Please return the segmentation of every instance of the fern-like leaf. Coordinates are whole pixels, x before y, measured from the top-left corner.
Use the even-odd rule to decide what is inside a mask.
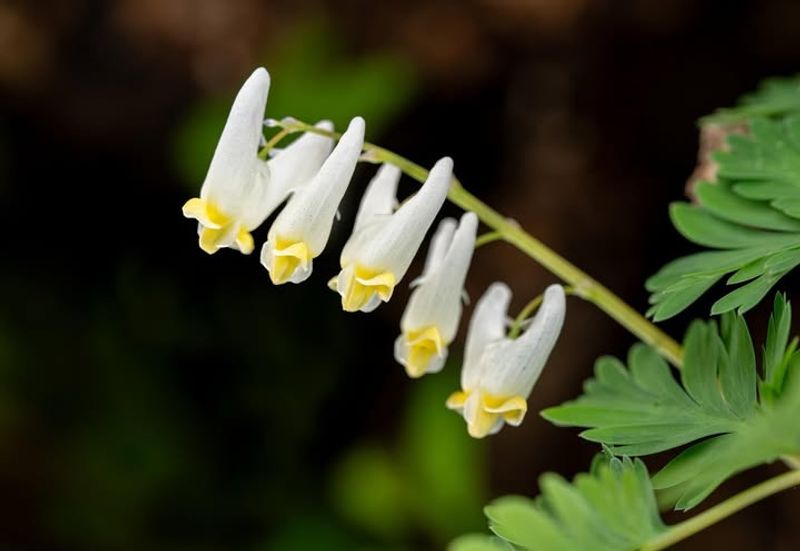
[[[717,152],[714,157],[719,166],[718,181],[714,183],[702,182],[695,188],[698,204],[676,203],[671,206],[670,215],[676,229],[691,242],[710,249],[670,262],[646,282],[652,306],[648,314],[658,321],[674,316],[690,305],[720,280],[727,276],[726,285],[739,285],[712,305],[712,313],[717,314],[733,310],[743,313],[759,303],[781,278],[800,264],[800,114],[793,114],[777,120],[755,119],[749,122],[749,136],[732,135],[728,137],[729,150]]]
[[[572,483],[551,472],[540,478],[541,495],[535,500],[518,496],[502,497],[485,508],[492,532],[516,549],[535,551],[634,551],[667,529],[659,516],[651,482],[644,464],[638,460],[611,458],[599,455],[594,463],[590,474],[579,474]],[[450,551],[493,551],[500,548],[470,546],[477,540],[470,539],[454,541]]]
[[[583,395],[576,400],[543,411],[542,415],[555,424],[588,428],[581,435],[587,439],[608,446],[613,453],[637,456],[656,453],[699,441],[680,455],[653,479],[657,488],[671,491],[670,495],[678,508],[688,508],[697,504],[724,480],[739,471],[774,459],[781,455],[800,452],[800,398],[786,390],[800,360],[796,341],[789,342],[791,307],[782,295],[777,295],[763,356],[762,378],[757,371],[756,355],[747,326],[741,316],[729,313],[722,317],[721,323],[696,321],[690,327],[684,342],[684,360],[678,383],[668,365],[650,347],[640,344],[631,348],[627,367],[615,358],[600,358],[595,367],[595,377],[586,383]]]

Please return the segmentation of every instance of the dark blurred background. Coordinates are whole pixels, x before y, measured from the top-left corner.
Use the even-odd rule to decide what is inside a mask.
[[[411,382],[391,357],[407,290],[369,316],[344,314],[324,282],[337,271],[338,254],[372,167],[359,168],[326,253],[305,285],[273,288],[256,259],[225,250],[210,258],[197,248],[195,224],[181,217],[181,203],[196,195],[234,93],[255,66],[264,65],[273,74],[267,116],[332,119],[340,126],[357,113],[367,118],[368,137],[425,165],[450,154],[465,185],[644,311],[643,279],[668,260],[692,250],[669,226],[666,203],[680,198],[697,156],[697,117],[733,102],[765,76],[792,74],[800,68],[800,3],[793,0],[727,1],[667,0],[413,0],[402,1],[120,0],[0,1],[0,220],[3,238],[0,275],[0,549],[251,549],[255,550],[442,549],[454,535],[486,528],[480,507],[491,498],[506,493],[535,494],[537,476],[549,469],[570,476],[586,468],[597,447],[539,419],[535,411],[575,396],[598,354],[624,355],[634,339],[591,306],[571,299],[563,337],[531,399],[531,412],[524,425],[481,442],[468,439],[462,419],[442,406],[457,383],[463,330],[444,373]],[[799,494],[789,492],[765,501],[680,545],[679,549],[798,549]],[[514,313],[554,278],[510,247],[494,243],[477,252],[467,287],[474,300],[492,280],[505,279],[515,290]],[[777,464],[736,478],[709,502],[781,470]],[[710,300],[664,327],[678,337],[692,315],[706,315]],[[761,307],[752,317],[756,334],[763,336],[767,312]]]

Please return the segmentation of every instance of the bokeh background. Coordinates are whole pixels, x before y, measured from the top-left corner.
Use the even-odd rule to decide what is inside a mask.
[[[470,440],[459,418],[442,404],[457,384],[463,330],[445,372],[412,383],[391,358],[406,289],[372,315],[345,315],[324,282],[337,271],[337,256],[372,168],[359,167],[328,248],[310,282],[273,289],[256,259],[228,251],[209,257],[197,249],[195,225],[180,216],[181,203],[197,193],[235,90],[256,65],[266,65],[273,76],[267,115],[333,120],[340,126],[357,113],[368,120],[368,137],[425,165],[450,154],[465,185],[643,310],[647,302],[642,280],[668,260],[693,249],[670,228],[665,206],[680,197],[697,155],[696,118],[734,100],[766,76],[792,74],[800,68],[800,3],[793,0],[727,1],[666,0],[281,0],[25,0],[0,2],[0,426],[0,549],[441,550],[454,535],[485,528],[481,505],[503,493],[535,494],[537,476],[550,469],[568,476],[585,469],[597,449],[568,430],[554,428],[532,413],[523,425],[482,442]],[[571,299],[563,337],[531,399],[532,411],[575,397],[598,354],[623,355],[634,339],[592,307]],[[679,549],[798,549],[800,494],[787,491],[680,545]],[[477,252],[467,287],[474,300],[492,280],[504,279],[515,289],[514,312],[554,279],[509,246],[494,243]],[[781,469],[777,464],[736,478],[710,502]],[[705,315],[709,301],[664,327],[678,337],[692,315]],[[754,311],[755,334],[764,335],[766,310]],[[797,279],[783,282],[783,290],[797,289]]]

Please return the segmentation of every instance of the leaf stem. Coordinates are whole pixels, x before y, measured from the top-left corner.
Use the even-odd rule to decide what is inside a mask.
[[[722,520],[744,508],[762,499],[784,490],[800,484],[800,471],[794,470],[765,481],[750,488],[685,521],[671,527],[665,532],[643,545],[639,551],[658,551],[669,547]]]
[[[594,304],[638,338],[655,349],[674,366],[680,368],[682,364],[682,350],[677,342],[604,286],[531,235],[512,220],[505,217],[467,191],[454,176],[448,196],[451,202],[465,210],[475,212],[481,221],[508,242],[530,257],[574,289],[574,294]],[[393,152],[365,141],[363,159],[374,163],[385,162],[395,165],[408,175],[422,184],[427,177],[428,171],[419,165]],[[280,123],[287,133],[298,131],[311,132],[337,139],[341,134],[324,130],[295,119],[290,119]]]

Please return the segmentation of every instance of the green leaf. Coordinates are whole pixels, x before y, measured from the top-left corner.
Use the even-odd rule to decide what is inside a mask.
[[[685,510],[697,505],[725,480],[737,473],[752,467],[777,460],[781,455],[792,455],[800,452],[800,425],[797,421],[800,416],[800,385],[797,381],[772,404],[765,404],[758,415],[754,415],[736,432],[705,441],[688,448],[669,463],[652,478],[655,489],[669,492],[675,503],[675,509]]]
[[[676,203],[671,206],[670,213],[675,228],[689,240],[711,250],[671,262],[648,280],[647,287],[652,293],[650,315],[659,321],[675,315],[690,305],[726,274],[732,274],[727,281],[728,286],[743,284],[712,304],[712,313],[717,314],[733,310],[743,313],[758,304],[780,279],[800,264],[800,112],[776,120],[754,119],[749,123],[750,136],[733,135],[728,138],[729,150],[716,153],[719,181],[715,183],[702,182],[696,187],[698,204]]]
[[[771,402],[782,393],[787,373],[792,365],[797,365],[800,360],[800,354],[797,350],[798,343],[796,339],[789,343],[789,334],[791,326],[791,306],[783,294],[778,293],[775,297],[772,315],[769,324],[767,338],[763,353],[764,375],[760,388],[762,396],[762,400]]]
[[[783,198],[798,199],[797,192],[800,180],[800,114],[794,114],[778,120],[755,119],[750,122],[748,136],[732,136],[728,138],[729,150],[716,152],[715,159],[719,165],[719,175],[721,179],[730,181],[732,189],[736,194],[751,200],[769,201],[775,208],[774,202]]]
[[[734,192],[730,183],[724,180],[717,183],[700,182],[694,190],[700,202],[709,213],[723,220],[746,226],[755,226],[760,228],[778,231],[800,231],[800,221],[784,214],[761,201],[752,200],[741,196]]]
[[[448,551],[514,551],[514,548],[509,544],[505,542],[500,538],[483,534],[467,534],[456,539],[447,547]]]
[[[791,326],[791,307],[783,294],[778,292],[775,297],[772,314],[770,318],[767,337],[764,352],[764,379],[766,383],[771,384],[775,382],[776,373],[780,370],[789,341],[789,334]]]
[[[755,350],[746,324],[742,316],[729,312],[721,317],[719,328],[714,321],[691,323],[684,342],[684,358],[679,383],[664,360],[644,344],[635,345],[629,354],[627,367],[614,358],[600,358],[595,365],[595,377],[584,384],[584,394],[576,400],[542,411],[543,416],[558,425],[584,427],[583,438],[606,445],[613,454],[646,455],[693,443],[654,477],[655,487],[665,493],[679,509],[696,506],[722,482],[737,472],[774,459],[783,454],[797,454],[800,450],[800,357],[796,340],[790,342],[791,308],[783,295],[777,294],[764,350],[764,378],[759,385]]]
[[[743,96],[736,107],[717,110],[714,114],[705,117],[700,121],[705,124],[710,123],[717,123],[730,124],[744,121],[753,117],[773,117],[784,116],[790,113],[800,111],[800,76],[785,78],[774,78],[763,81],[756,92]]]
[[[790,244],[799,245],[800,241],[795,241],[792,234],[779,234],[761,231],[725,221],[714,215],[706,209],[684,203],[674,203],[669,210],[674,225],[682,235],[695,243],[709,247],[723,249],[740,249],[770,245],[778,236]]]
[[[584,395],[574,401],[544,410],[541,415],[557,425],[588,427],[580,436],[607,445],[615,453],[631,455],[645,455],[666,450],[709,436],[733,431],[742,422],[738,412],[748,408],[739,403],[735,409],[728,405],[717,384],[717,377],[722,357],[727,361],[729,354],[716,332],[714,325],[695,322],[689,331],[686,342],[682,387],[674,378],[667,363],[651,348],[639,343],[631,349],[628,359],[629,369],[614,358],[600,358],[595,367],[595,378],[586,382]],[[755,403],[755,379],[752,394]]]
[[[753,413],[757,399],[756,390],[757,381],[755,351],[747,326],[743,318],[729,313],[722,317],[721,332],[727,354],[725,361],[720,364],[719,373],[719,382],[721,391],[732,411],[738,416],[744,418],[748,417]]]
[[[603,457],[593,463],[592,473],[578,475],[571,484],[556,474],[548,473],[540,478],[541,495],[535,500],[517,496],[502,497],[485,508],[491,530],[514,548],[535,551],[582,551],[589,549],[600,551],[634,551],[667,529],[659,517],[652,486],[644,464],[638,460]],[[451,546],[452,551],[486,550],[495,549],[488,547],[470,548],[457,539],[459,547]]]

